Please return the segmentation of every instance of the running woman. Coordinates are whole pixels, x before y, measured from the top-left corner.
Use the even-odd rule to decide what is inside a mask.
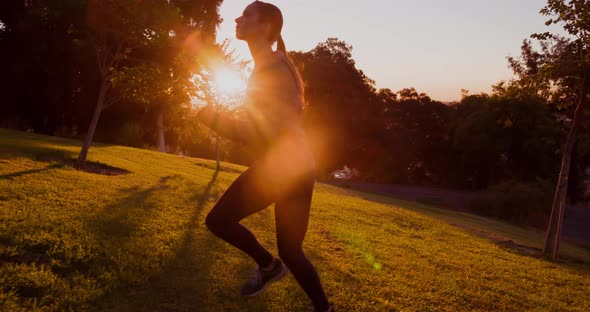
[[[315,162],[306,142],[300,119],[303,108],[303,85],[296,69],[287,57],[285,45],[281,35],[283,20],[282,12],[274,5],[260,1],[255,1],[246,7],[241,16],[236,19],[236,38],[247,43],[255,64],[254,70],[248,82],[246,101],[243,106],[247,117],[243,120],[233,119],[217,111],[211,106],[204,107],[199,113],[198,119],[220,135],[247,143],[256,149],[258,157],[249,168],[238,177],[216,203],[206,218],[206,225],[212,233],[244,252],[254,259],[258,266],[251,277],[241,288],[242,296],[255,296],[262,292],[268,284],[284,277],[290,270],[298,283],[310,298],[316,311],[335,311],[325,295],[317,272],[302,250],[302,245],[307,229],[315,177]],[[279,258],[275,257],[261,245],[250,231],[240,224],[241,220],[268,207],[275,202],[275,224]],[[272,46],[276,42],[278,49],[274,52]]]

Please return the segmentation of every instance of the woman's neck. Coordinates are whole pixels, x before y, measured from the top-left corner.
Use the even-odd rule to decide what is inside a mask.
[[[270,62],[272,59],[273,54],[272,45],[267,42],[248,42],[248,45],[256,66],[263,66]]]

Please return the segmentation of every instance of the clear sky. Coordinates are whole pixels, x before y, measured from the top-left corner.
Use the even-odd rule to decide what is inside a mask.
[[[513,75],[507,65],[506,56],[518,56],[522,40],[534,33],[550,30],[543,23],[548,19],[538,13],[546,2],[541,0],[357,0],[267,0],[282,9],[285,21],[283,36],[288,50],[308,51],[329,37],[336,37],[353,45],[353,56],[359,69],[375,80],[378,88],[389,88],[395,91],[407,87],[413,87],[437,100],[448,101],[460,99],[460,89],[468,89],[471,93],[490,92],[492,84],[509,78]],[[234,38],[235,17],[239,16],[250,0],[224,0],[221,9],[221,15],[224,20],[218,32],[218,41],[228,38]],[[230,45],[243,60],[251,60],[245,43],[233,39]]]

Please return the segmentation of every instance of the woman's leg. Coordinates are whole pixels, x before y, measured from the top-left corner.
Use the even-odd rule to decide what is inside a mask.
[[[278,200],[275,205],[276,229],[278,248],[280,257],[290,270],[297,281],[312,301],[314,306],[317,311],[323,311],[328,309],[329,303],[321,285],[319,277],[314,267],[304,254],[302,249],[302,245],[307,229],[311,202],[315,180],[315,175],[310,174],[296,184],[296,186]]]
[[[228,189],[224,193],[211,210],[206,219],[206,224],[210,231],[228,243],[241,250],[254,259],[260,267],[264,267],[270,264],[275,258],[263,247],[259,243],[250,231],[239,223],[242,219],[267,207],[273,202],[272,197],[268,190],[269,185],[264,185],[261,177],[256,168],[250,167],[236,179]]]

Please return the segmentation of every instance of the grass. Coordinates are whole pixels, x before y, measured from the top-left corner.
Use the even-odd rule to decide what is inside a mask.
[[[405,208],[447,223],[454,226],[461,228],[475,235],[484,237],[498,244],[503,245],[509,244],[525,253],[538,256],[543,248],[546,232],[531,228],[525,228],[496,219],[488,218],[474,214],[439,208],[427,205],[421,200],[416,203],[402,200],[378,194],[368,193],[355,190],[347,190],[349,195],[363,198],[389,205],[398,206],[402,206]],[[575,262],[590,264],[590,249],[580,246],[562,241],[560,249],[560,256],[564,261]]]
[[[91,147],[89,160],[128,170],[127,174],[108,176],[76,171],[54,159],[76,157],[80,142],[0,129],[0,311],[34,310],[161,311],[311,311],[310,303],[291,275],[270,287],[259,297],[248,299],[240,298],[239,287],[255,264],[246,256],[213,236],[204,225],[204,218],[215,201],[244,168],[226,163],[218,173],[213,162],[118,146],[98,145]],[[536,234],[503,223],[369,194],[318,184],[315,190],[309,229],[304,248],[319,272],[328,295],[339,311],[590,311],[590,264],[577,261],[549,262],[500,246],[492,239],[476,235],[475,230],[488,231],[520,242],[535,241]],[[276,254],[272,208],[243,220],[264,245]],[[581,253],[588,251],[569,246],[568,252]]]

